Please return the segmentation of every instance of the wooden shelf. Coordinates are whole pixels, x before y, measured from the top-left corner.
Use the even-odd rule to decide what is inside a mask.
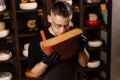
[[[25,78],[24,74],[22,73],[25,69],[21,68],[23,67],[27,65],[28,64],[24,64],[23,66],[22,62],[27,61],[27,58],[21,55],[22,49],[23,51],[23,46],[25,42],[29,42],[29,38],[30,38],[38,33],[31,32],[31,33],[26,31],[26,24],[29,19],[36,19],[40,18],[42,23],[41,26],[47,26],[48,24],[46,17],[47,19],[47,13],[49,13],[50,6],[53,4],[51,3],[55,0],[37,0],[38,2],[38,7],[37,9],[29,10],[21,10],[19,7],[20,0],[8,0],[6,1],[7,9],[4,11],[0,12],[0,21],[3,21],[7,23],[11,26],[6,26],[9,30],[10,28],[10,34],[7,36],[3,38],[0,38],[0,50],[6,48],[4,49],[9,49],[13,51],[14,52],[13,57],[6,61],[0,61],[0,66],[1,64],[12,63],[15,67],[15,71],[16,69],[15,78],[14,76],[13,80],[39,80],[37,79],[33,79]],[[74,27],[78,27],[82,29],[84,33],[86,33],[88,37],[88,38],[92,38],[92,39],[97,38],[101,39],[101,31],[104,31],[108,34],[105,36],[107,40],[104,40],[108,43],[106,43],[102,46],[98,48],[93,48],[89,47],[88,49],[92,51],[97,50],[99,50],[99,54],[103,51],[107,54],[106,59],[107,64],[111,63],[110,62],[110,50],[111,42],[110,44],[111,28],[111,14],[112,14],[111,10],[112,4],[112,0],[105,0],[105,2],[103,2],[92,4],[88,4],[83,1],[85,0],[73,0],[73,6],[72,4],[73,9],[73,13],[74,15],[72,20],[74,23]],[[85,20],[87,17],[86,12],[89,8],[90,7],[94,7],[93,9],[88,11],[87,13],[95,8],[97,8],[96,11],[99,15],[105,15],[100,12],[102,11],[100,8],[101,3],[102,3],[106,4],[107,8],[107,15],[106,19],[107,21],[106,25],[104,19],[102,22],[99,26],[95,27],[89,27],[85,25]],[[98,71],[103,70],[105,71],[107,75],[111,75],[110,74],[109,68],[105,68],[107,67],[105,66],[110,67],[105,64],[101,64],[101,66],[97,68],[93,69],[87,68],[85,70],[90,72],[93,71]],[[104,80],[110,80],[110,76],[105,76],[108,77]],[[103,16],[100,16],[100,18],[103,18]],[[93,35],[93,29],[95,32]],[[92,31],[92,32],[88,32],[87,34],[87,31]],[[8,67],[5,66],[8,71]],[[7,19],[6,16],[6,12],[7,14]],[[7,45],[10,45],[9,48]],[[24,18],[23,16],[24,14]],[[6,44],[5,43],[6,41]]]

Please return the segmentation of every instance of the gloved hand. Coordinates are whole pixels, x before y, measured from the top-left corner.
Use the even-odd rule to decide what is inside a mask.
[[[59,54],[55,52],[54,52],[50,55],[45,55],[44,53],[43,57],[42,62],[48,65],[52,63],[56,63],[60,58],[60,54]]]
[[[79,51],[82,51],[87,44],[87,39],[83,34],[79,36],[78,35],[77,42],[77,43],[79,47]]]

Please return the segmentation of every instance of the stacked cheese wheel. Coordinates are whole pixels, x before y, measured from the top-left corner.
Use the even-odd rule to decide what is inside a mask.
[[[12,74],[9,72],[0,72],[0,80],[12,80]]]
[[[29,10],[36,9],[38,5],[39,4],[35,1],[37,0],[28,0],[30,1],[26,0],[21,0],[21,2],[19,6],[21,7],[19,8],[25,10]]]
[[[12,57],[12,53],[10,51],[6,50],[2,50],[1,52],[0,50],[0,61],[5,61],[11,58]]]
[[[0,0],[0,12],[4,11],[5,9],[6,11],[6,7],[5,0]]]
[[[29,43],[25,43],[27,44],[24,44],[23,56],[28,57],[28,53]]]
[[[0,22],[0,38],[6,37],[9,33],[9,30],[7,29],[5,29],[5,23],[4,22]]]

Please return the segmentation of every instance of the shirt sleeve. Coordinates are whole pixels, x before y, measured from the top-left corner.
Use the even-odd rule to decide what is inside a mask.
[[[34,66],[42,60],[42,56],[43,52],[42,52],[39,44],[41,40],[40,36],[39,35],[34,37],[33,37],[30,42],[28,53],[28,65],[29,69],[33,68]]]
[[[87,43],[87,38],[82,34],[80,35],[79,35],[77,39],[77,43],[79,51],[81,51],[85,48],[83,47],[86,47]]]

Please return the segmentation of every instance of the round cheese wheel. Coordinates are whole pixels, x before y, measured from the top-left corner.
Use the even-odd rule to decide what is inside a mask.
[[[36,9],[38,5],[37,2],[32,2],[34,3],[20,3],[20,5],[19,5],[21,9],[25,10],[29,10]]]
[[[24,49],[27,50],[28,50],[30,43],[26,43],[25,45],[24,43]]]
[[[5,23],[4,22],[0,22],[0,31],[6,30],[5,29]]]
[[[35,28],[36,26],[36,22],[35,24],[36,20],[29,20],[27,23],[28,28]]]
[[[28,50],[23,50],[23,56],[28,57]]]
[[[104,43],[100,40],[91,40],[93,41],[88,41],[88,45],[91,47],[98,47],[102,46],[102,43]]]
[[[12,78],[12,74],[9,72],[0,72],[0,80],[11,80]]]
[[[88,63],[87,67],[90,68],[95,68],[99,67],[101,62],[99,61],[101,60],[95,60],[97,61],[88,62]]]
[[[9,30],[8,29],[0,31],[0,38],[6,37],[9,33]]]
[[[12,57],[12,53],[10,51],[6,50],[4,51],[0,51],[0,61],[4,61],[10,59]]]

